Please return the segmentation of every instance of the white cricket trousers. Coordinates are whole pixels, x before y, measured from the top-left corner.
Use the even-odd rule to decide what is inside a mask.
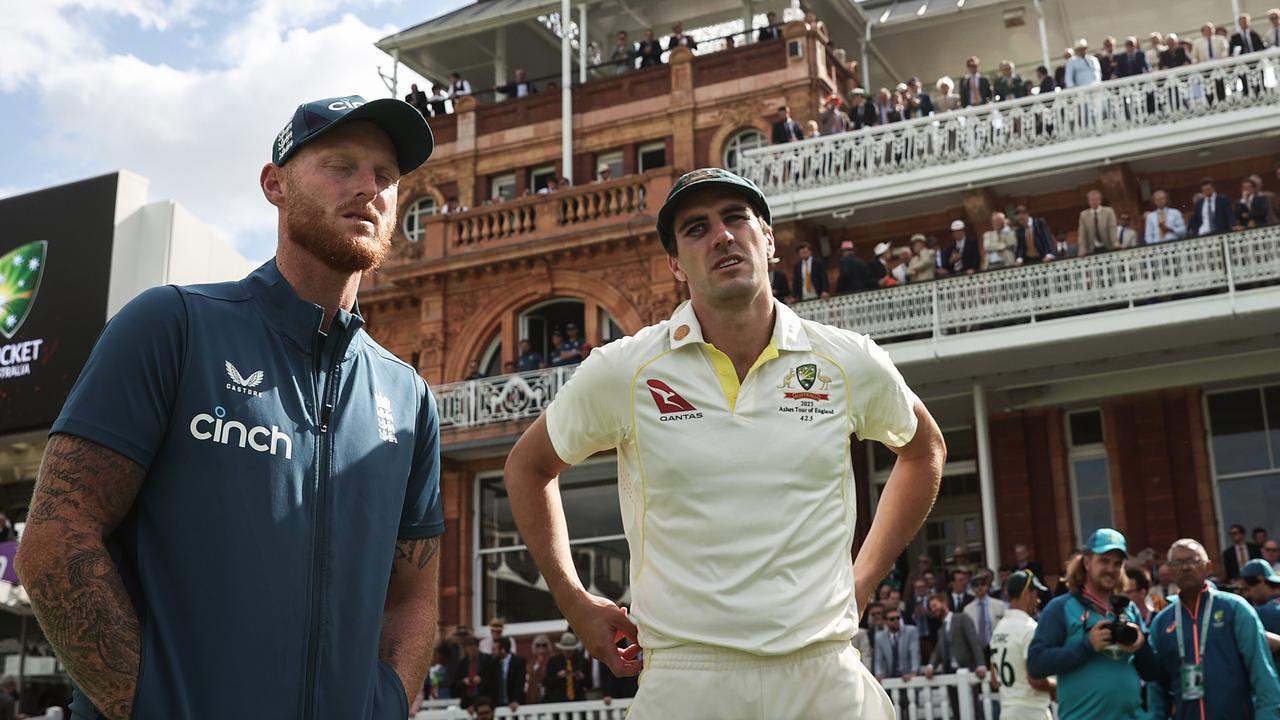
[[[857,652],[848,641],[820,642],[784,656],[759,656],[735,650],[699,645],[645,651],[645,668],[640,677],[638,694],[628,711],[627,720],[824,720],[830,718],[866,720],[894,720],[895,714],[887,694],[861,662]]]
[[[1006,706],[1002,704],[1000,710],[1000,720],[1052,720],[1053,717],[1051,711],[1047,708],[1033,708],[1014,706]]]

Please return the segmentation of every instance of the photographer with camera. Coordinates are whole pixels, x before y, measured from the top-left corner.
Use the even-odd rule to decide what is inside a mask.
[[[1210,718],[1280,718],[1280,685],[1258,614],[1245,598],[1219,590],[1207,581],[1212,566],[1204,546],[1192,538],[1177,539],[1168,552],[1168,561],[1179,589],[1177,600],[1156,615],[1152,624],[1151,642],[1160,669],[1154,682],[1148,683],[1148,701],[1153,717],[1168,718],[1168,707],[1172,707],[1174,720]]]
[[[1027,656],[1027,674],[1041,678],[1057,676],[1059,720],[1130,720],[1142,717],[1140,679],[1154,680],[1158,672],[1155,656],[1146,644],[1139,611],[1123,594],[1127,580],[1122,568],[1128,552],[1124,536],[1114,529],[1105,528],[1095,531],[1086,542],[1083,555],[1068,564],[1066,582],[1070,592],[1053,599],[1043,610]]]

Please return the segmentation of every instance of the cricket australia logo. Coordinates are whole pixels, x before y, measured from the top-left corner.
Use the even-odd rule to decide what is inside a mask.
[[[6,340],[14,337],[28,316],[34,304],[44,270],[44,262],[47,251],[47,241],[36,241],[19,246],[0,257],[0,333]]]
[[[820,371],[815,363],[801,364],[788,372],[779,388],[784,389],[791,389],[793,381],[799,384],[803,392],[784,392],[785,399],[829,400],[829,394],[822,392],[811,392],[814,385],[819,384],[819,390],[826,391],[831,383],[831,378]]]
[[[246,379],[230,361],[225,361],[225,368],[230,381],[224,385],[226,389],[257,397],[261,397],[261,392],[256,389],[264,380],[264,371],[259,370],[250,374]]]
[[[390,398],[380,393],[375,393],[375,399],[378,433],[381,440],[391,443],[398,443],[394,418]]]

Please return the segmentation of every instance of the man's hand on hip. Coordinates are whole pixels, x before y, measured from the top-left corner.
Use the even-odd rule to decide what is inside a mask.
[[[637,637],[637,628],[628,616],[627,610],[604,598],[584,593],[566,610],[566,617],[574,631],[579,637],[589,655],[605,664],[615,676],[620,677],[638,675],[644,665],[637,657],[641,651]],[[617,642],[625,637],[632,643],[625,649],[617,649]]]

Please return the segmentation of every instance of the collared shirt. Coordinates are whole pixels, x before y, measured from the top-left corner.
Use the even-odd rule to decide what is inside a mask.
[[[1027,654],[1037,626],[1037,622],[1026,613],[1015,608],[1009,608],[993,630],[990,643],[992,652],[991,661],[1000,682],[1000,701],[1002,707],[1016,707],[1040,710],[1049,708],[1051,698],[1049,693],[1037,690],[1029,685],[1026,664]]]
[[[1201,235],[1211,234],[1213,231],[1213,227],[1216,193],[1212,195],[1207,196],[1202,200],[1201,225],[1197,233]],[[1247,553],[1246,552],[1246,560],[1241,563],[1247,561]]]
[[[849,454],[851,435],[901,447],[916,431],[915,398],[885,352],[866,336],[801,319],[784,304],[776,302],[773,337],[740,384],[731,359],[705,340],[691,303],[686,302],[666,321],[594,350],[546,410],[546,427],[558,457],[576,465],[595,453],[616,448],[622,521],[630,550],[632,607],[641,645],[650,650],[697,643],[768,655],[787,654],[816,642],[852,639],[857,627],[851,556],[855,519],[854,476]]]
[[[1066,63],[1065,74],[1065,83],[1067,87],[1087,86],[1101,81],[1101,67],[1096,57],[1089,55],[1084,57],[1074,56]]]
[[[1145,240],[1146,244],[1155,244],[1161,242],[1180,239],[1185,236],[1186,228],[1181,212],[1170,207],[1153,209],[1146,217]],[[1167,232],[1159,230],[1162,223],[1168,228]]]

